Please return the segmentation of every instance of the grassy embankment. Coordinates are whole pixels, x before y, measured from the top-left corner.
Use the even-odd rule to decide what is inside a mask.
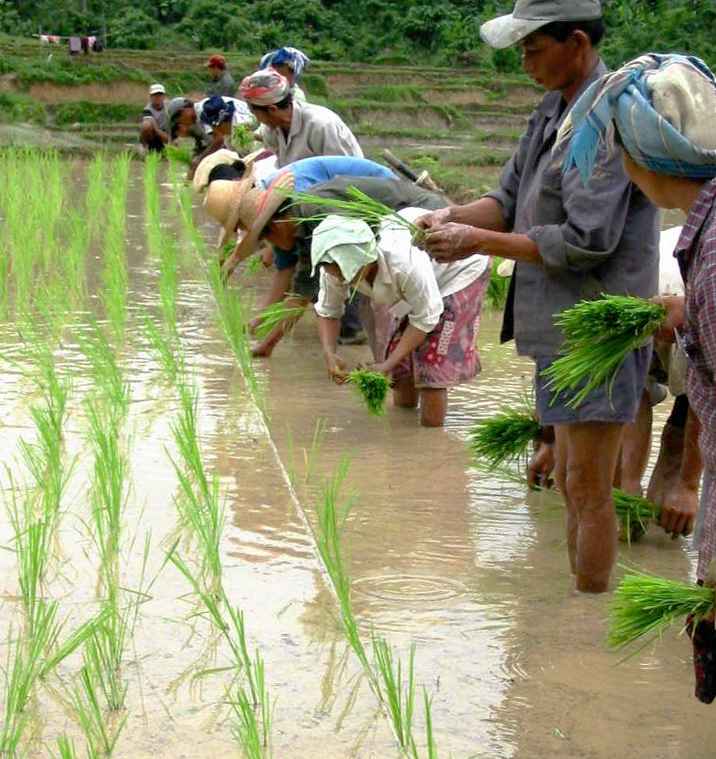
[[[353,128],[370,157],[379,159],[385,146],[418,169],[429,169],[436,180],[456,199],[472,198],[491,186],[499,169],[511,151],[539,94],[525,78],[511,77],[496,78],[475,69],[442,69],[426,67],[358,66],[316,63],[303,82],[311,100],[328,106],[339,112]],[[146,85],[153,81],[163,81],[170,94],[202,94],[205,55],[197,53],[167,56],[163,51],[107,51],[101,55],[70,59],[64,48],[46,48],[33,41],[0,37],[0,144],[21,141],[33,131],[43,134],[44,144],[65,145],[70,151],[90,153],[102,147],[112,150],[124,149],[135,143],[138,115],[146,99]],[[237,78],[255,66],[255,60],[231,54],[228,59]],[[15,131],[1,124],[30,124],[40,128]]]

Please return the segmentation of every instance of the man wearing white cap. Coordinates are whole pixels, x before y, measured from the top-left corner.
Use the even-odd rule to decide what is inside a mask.
[[[140,133],[140,141],[146,150],[161,152],[170,140],[170,120],[166,102],[166,92],[163,85],[156,83],[150,86],[149,93],[150,99],[143,112]]]
[[[503,327],[503,340],[514,339],[518,353],[534,360],[536,409],[543,427],[555,427],[556,478],[566,503],[567,542],[570,565],[579,592],[606,592],[618,550],[612,488],[625,426],[635,421],[643,396],[651,355],[651,344],[633,352],[622,365],[611,387],[597,388],[576,409],[569,394],[554,394],[544,373],[561,353],[563,336],[553,316],[583,300],[605,294],[655,295],[658,278],[658,229],[656,209],[626,175],[619,154],[601,148],[593,178],[585,187],[576,168],[562,173],[567,148],[556,146],[557,133],[582,93],[608,71],[597,50],[605,31],[600,0],[517,0],[513,13],[484,23],[480,36],[495,49],[520,45],[525,72],[548,92],[531,116],[516,151],[503,170],[498,189],[470,205],[444,209],[423,220],[430,252],[441,260],[452,260],[480,251],[516,261]]]

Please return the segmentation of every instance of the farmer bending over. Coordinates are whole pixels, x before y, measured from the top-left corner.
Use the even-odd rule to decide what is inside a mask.
[[[563,139],[572,137],[567,166],[575,165],[586,181],[595,170],[595,154],[611,133],[622,147],[624,165],[633,182],[660,208],[682,210],[688,217],[675,250],[685,284],[685,297],[658,298],[668,308],[668,318],[660,336],[682,344],[688,359],[687,397],[701,424],[700,444],[705,468],[701,505],[697,521],[696,541],[699,551],[697,574],[699,582],[712,581],[716,551],[716,133],[713,129],[713,115],[716,111],[716,77],[699,58],[651,54],[639,58],[598,83],[576,104],[571,122],[564,127]],[[697,696],[709,704],[716,696],[716,641],[713,618],[700,624],[693,634],[697,677]]]
[[[383,222],[376,236],[366,222],[331,215],[314,230],[311,251],[313,273],[320,267],[320,291],[316,308],[319,319],[319,333],[329,375],[340,383],[347,378],[347,366],[337,355],[337,341],[344,304],[354,290],[369,298],[373,308],[372,341],[376,363],[371,369],[385,374],[393,381],[395,406],[415,409],[420,403],[421,425],[428,427],[443,427],[447,409],[447,388],[469,381],[480,372],[480,364],[476,341],[482,303],[489,279],[489,257],[476,255],[448,264],[440,264],[412,244],[412,230],[389,218]],[[412,222],[425,213],[425,209],[407,208],[399,215]]]
[[[446,208],[427,217],[421,225],[428,230],[427,249],[440,260],[451,261],[481,251],[516,261],[503,324],[502,340],[515,339],[518,354],[530,356],[536,363],[535,386],[538,416],[543,427],[555,426],[556,479],[566,502],[568,552],[578,591],[606,592],[617,553],[617,526],[611,491],[625,424],[635,422],[651,358],[651,345],[631,353],[617,374],[611,397],[606,386],[594,391],[577,410],[569,406],[570,395],[553,396],[542,374],[560,354],[563,337],[553,317],[585,298],[597,298],[603,293],[651,297],[656,291],[658,272],[657,211],[625,174],[620,157],[603,149],[596,156],[598,170],[586,187],[575,168],[562,175],[565,147],[554,149],[557,131],[582,93],[607,72],[596,48],[604,33],[599,0],[519,0],[513,14],[490,21],[481,28],[482,37],[497,49],[520,44],[525,72],[549,91],[532,115],[517,150],[503,171],[498,190],[469,205]]]

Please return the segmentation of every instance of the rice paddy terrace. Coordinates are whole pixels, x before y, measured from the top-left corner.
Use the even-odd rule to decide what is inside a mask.
[[[328,382],[311,320],[305,319],[267,362],[252,362],[245,325],[267,276],[245,265],[225,288],[217,275],[215,229],[172,162],[132,161],[127,156],[149,80],[163,79],[173,92],[198,93],[204,55],[114,52],[53,66],[38,45],[4,42],[1,141],[57,147],[60,151],[0,150],[0,535],[0,758],[31,757],[322,759],[497,759],[646,757],[653,759],[712,758],[716,729],[693,699],[689,643],[672,631],[624,663],[605,647],[608,598],[582,598],[571,593],[559,498],[474,469],[466,444],[474,424],[529,393],[532,366],[498,343],[499,313],[485,312],[480,333],[483,374],[452,394],[446,430],[421,429],[412,411],[370,416],[354,388]],[[478,72],[379,67],[346,68],[317,64],[306,84],[312,96],[341,110],[374,155],[384,146],[428,167],[455,195],[471,196],[489,186],[538,94],[522,80],[493,81]],[[673,541],[652,525],[640,542],[622,546],[622,561],[685,582],[693,577],[694,555],[689,541]],[[367,348],[345,349],[352,365],[368,360]],[[234,73],[248,70],[250,61],[235,58]],[[658,432],[668,412],[665,403],[656,412]]]
[[[475,196],[489,186],[523,130],[527,115],[541,95],[526,79],[498,76],[472,69],[441,69],[416,67],[354,66],[316,62],[303,80],[311,100],[336,109],[353,128],[370,157],[379,157],[383,147],[390,147],[396,154],[422,169],[429,168],[450,193],[460,198]],[[0,40],[0,143],[49,144],[79,153],[90,153],[101,147],[116,150],[136,146],[138,115],[146,101],[146,85],[154,80],[164,82],[170,94],[202,95],[205,55],[108,50],[101,54],[70,59],[64,48],[48,49],[32,41]],[[256,60],[230,55],[228,60],[236,77],[251,71]]]

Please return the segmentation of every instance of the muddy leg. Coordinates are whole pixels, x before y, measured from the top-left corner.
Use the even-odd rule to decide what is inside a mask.
[[[252,348],[251,353],[253,357],[266,358],[270,357],[274,349],[287,333],[290,332],[302,316],[300,313],[298,316],[284,321],[280,324],[263,340]],[[285,307],[290,308],[305,307],[309,304],[307,300],[298,298],[290,298],[285,300]]]
[[[293,278],[294,268],[273,271],[270,288],[260,303],[260,311],[264,310],[270,306],[283,300],[291,285]],[[250,323],[249,331],[253,334],[262,321],[258,315]]]
[[[447,390],[444,388],[422,388],[420,392],[421,420],[421,425],[425,427],[443,427],[447,410]]]
[[[646,469],[651,448],[651,439],[653,416],[650,398],[648,393],[644,391],[635,424],[625,425],[620,456],[618,464],[618,475],[615,479],[615,485],[628,493],[635,495],[642,495],[642,479]]]
[[[554,446],[555,458],[555,464],[554,475],[558,490],[563,494],[566,509],[565,518],[566,534],[570,568],[573,575],[577,575],[577,552],[578,518],[576,509],[570,501],[567,489],[567,440],[564,428],[556,427],[555,432],[555,442]]]
[[[617,552],[617,524],[612,496],[613,482],[622,439],[623,425],[602,423],[589,423],[558,427],[558,443],[566,442],[566,474],[565,493],[570,509],[577,512],[576,561],[577,589],[582,592],[595,593],[607,592]]]
[[[393,397],[395,406],[401,408],[416,408],[418,404],[419,395],[412,378],[406,377],[396,382],[393,388]]]

